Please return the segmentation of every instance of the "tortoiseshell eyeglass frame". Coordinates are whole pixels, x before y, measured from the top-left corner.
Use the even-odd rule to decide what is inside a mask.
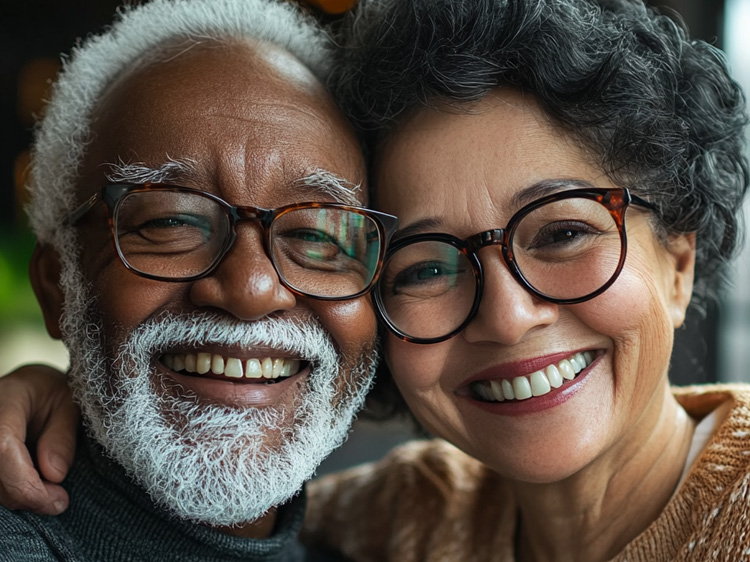
[[[148,279],[169,282],[190,282],[209,276],[216,268],[232,247],[236,239],[236,226],[241,221],[257,221],[262,225],[264,250],[272,264],[282,284],[295,294],[320,300],[340,301],[353,299],[368,293],[376,283],[383,266],[388,244],[398,225],[398,220],[395,216],[365,208],[336,203],[320,202],[306,202],[287,205],[274,209],[268,209],[251,206],[234,206],[214,194],[192,188],[160,183],[116,183],[105,185],[96,193],[69,214],[63,221],[66,226],[75,226],[99,201],[106,205],[112,242],[116,253],[124,266],[135,274]],[[195,275],[177,278],[160,276],[140,271],[131,265],[121,251],[116,231],[116,219],[118,207],[125,196],[130,194],[151,191],[165,191],[189,193],[209,199],[218,204],[228,218],[230,225],[226,239],[214,260],[206,269]],[[271,226],[276,219],[285,214],[299,209],[331,209],[347,211],[363,216],[373,221],[377,228],[380,243],[377,263],[369,284],[354,294],[341,296],[319,295],[300,290],[289,283],[281,273],[270,251],[271,245]]]
[[[418,234],[399,239],[390,244],[386,257],[386,261],[398,251],[406,246],[420,242],[437,241],[454,246],[472,266],[475,279],[475,297],[471,308],[465,320],[456,328],[443,336],[427,338],[409,336],[396,327],[389,318],[379,290],[374,290],[371,294],[379,316],[388,329],[398,338],[407,342],[421,344],[437,343],[450,339],[459,333],[472,321],[480,306],[484,285],[484,272],[476,252],[487,246],[500,245],[503,258],[508,270],[520,285],[533,295],[545,301],[560,304],[576,304],[592,299],[607,290],[616,280],[620,274],[625,262],[627,251],[627,239],[625,225],[625,212],[630,205],[635,205],[656,213],[656,207],[649,202],[633,194],[625,186],[616,188],[584,188],[567,190],[541,197],[518,210],[510,219],[505,228],[492,229],[475,234],[463,240],[446,233],[430,233]],[[605,207],[613,218],[619,233],[621,244],[620,258],[615,271],[608,281],[595,291],[580,297],[569,299],[553,298],[542,293],[536,289],[525,279],[514,258],[511,246],[514,233],[519,223],[527,214],[544,205],[569,198],[583,198],[593,200]]]

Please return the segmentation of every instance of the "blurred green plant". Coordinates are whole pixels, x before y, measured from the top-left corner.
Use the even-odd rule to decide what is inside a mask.
[[[0,328],[11,328],[15,324],[22,322],[42,325],[42,315],[29,281],[28,274],[28,263],[34,247],[35,239],[31,232],[26,228],[19,226],[7,226],[3,225],[0,229]]]

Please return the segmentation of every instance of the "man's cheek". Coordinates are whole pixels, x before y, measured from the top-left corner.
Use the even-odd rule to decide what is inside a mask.
[[[337,347],[342,353],[358,355],[373,348],[377,337],[377,323],[372,304],[368,296],[364,296],[359,298],[345,301],[334,302],[316,301],[311,306],[319,317],[323,326],[331,335]]]
[[[97,278],[92,280],[93,286],[92,293],[97,295],[97,309],[116,326],[133,329],[160,312],[169,310],[177,311],[191,307],[187,301],[187,284],[159,282],[139,277],[128,271],[113,271],[118,268],[111,267],[104,269]]]

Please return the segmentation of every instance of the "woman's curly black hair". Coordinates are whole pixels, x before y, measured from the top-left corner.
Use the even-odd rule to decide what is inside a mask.
[[[420,107],[449,105],[460,108],[482,98],[490,89],[507,84],[533,94],[553,121],[584,145],[615,183],[627,186],[656,205],[662,234],[697,232],[695,294],[699,303],[719,288],[724,264],[734,254],[740,238],[740,209],[748,184],[748,164],[745,154],[744,133],[747,120],[743,93],[728,72],[723,53],[705,42],[690,39],[683,25],[636,0],[363,0],[358,8],[337,30],[341,48],[331,84],[333,94],[363,135],[370,151],[401,121]]]

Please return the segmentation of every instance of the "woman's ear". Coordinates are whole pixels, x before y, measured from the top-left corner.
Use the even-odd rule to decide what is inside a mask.
[[[674,279],[670,304],[674,328],[680,327],[685,320],[686,312],[692,296],[694,276],[694,271],[696,252],[695,247],[696,237],[694,232],[670,237],[666,246],[674,261]]]
[[[60,326],[62,314],[64,299],[60,284],[61,267],[58,254],[51,246],[37,244],[32,255],[29,266],[29,275],[33,289],[42,311],[46,328],[50,336],[57,339],[62,337]]]

